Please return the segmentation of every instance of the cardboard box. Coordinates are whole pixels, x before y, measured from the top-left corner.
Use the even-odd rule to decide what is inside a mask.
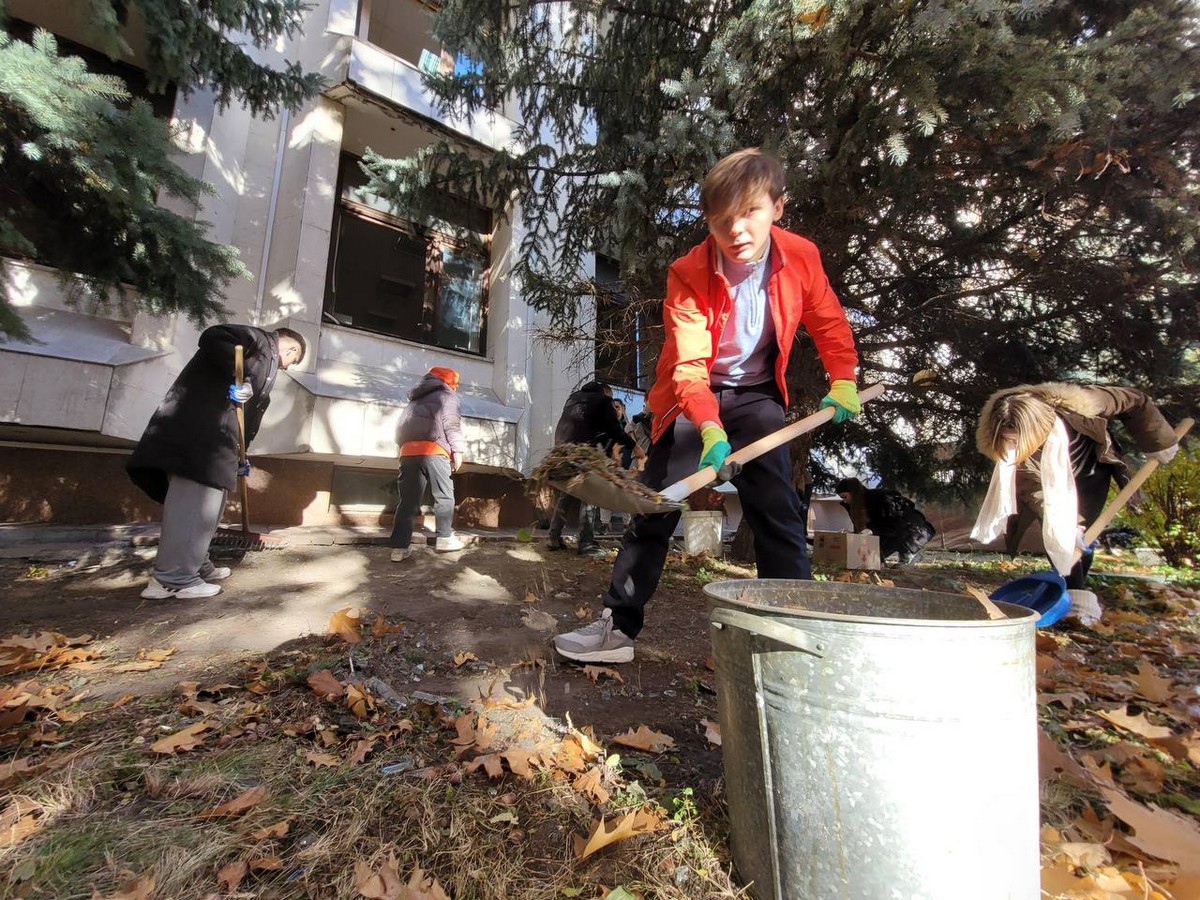
[[[879,538],[875,535],[840,532],[816,531],[814,535],[812,562],[817,564],[830,565],[850,569],[879,570],[881,566]]]

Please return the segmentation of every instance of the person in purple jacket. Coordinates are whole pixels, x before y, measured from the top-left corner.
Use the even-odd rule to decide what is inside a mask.
[[[434,366],[409,394],[409,404],[400,421],[396,440],[400,446],[399,499],[390,540],[392,562],[402,562],[410,557],[414,517],[418,510],[427,484],[433,497],[436,528],[435,551],[450,552],[464,549],[466,543],[451,530],[455,503],[452,475],[462,464],[466,445],[462,434],[457,389],[461,377],[454,369]]]

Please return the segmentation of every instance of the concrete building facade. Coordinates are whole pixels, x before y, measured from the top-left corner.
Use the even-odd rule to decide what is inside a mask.
[[[518,209],[503,215],[447,196],[446,219],[457,226],[454,235],[418,228],[357,189],[364,180],[356,161],[369,148],[387,157],[403,156],[436,139],[451,139],[483,155],[511,142],[515,123],[502,110],[468,121],[440,115],[422,85],[421,69],[462,64],[445,54],[430,34],[431,8],[418,0],[317,0],[307,15],[304,34],[258,54],[269,65],[291,60],[326,77],[325,91],[299,111],[262,120],[235,106],[221,110],[204,90],[174,100],[170,115],[179,132],[181,163],[216,188],[199,209],[172,208],[207,222],[213,240],[235,246],[253,277],[227,286],[228,321],[296,329],[310,347],[303,364],[279,376],[263,427],[252,448],[251,521],[280,525],[381,521],[394,502],[395,432],[409,389],[435,364],[459,370],[468,452],[458,483],[459,522],[486,526],[528,524],[534,514],[520,481],[550,445],[555,421],[566,397],[592,371],[590,352],[547,351],[533,337],[540,320],[509,273],[522,236]],[[174,377],[194,352],[200,329],[181,316],[156,317],[120,304],[103,309],[71,295],[53,271],[27,261],[7,260],[2,269],[3,288],[37,340],[0,343],[0,520],[83,523],[157,518],[158,507],[139,495],[123,474],[123,461]],[[88,48],[87,5],[72,0],[8,0],[9,15]],[[135,69],[142,40],[135,15],[126,29]]]

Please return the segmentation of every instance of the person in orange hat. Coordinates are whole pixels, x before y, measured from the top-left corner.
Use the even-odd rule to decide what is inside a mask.
[[[400,461],[398,482],[399,498],[390,539],[392,562],[407,560],[411,554],[413,522],[427,485],[433,497],[436,528],[435,551],[450,552],[464,549],[466,543],[451,530],[455,502],[452,473],[460,468],[465,450],[457,392],[460,376],[453,368],[432,367],[408,396],[409,403],[399,423],[397,434]]]

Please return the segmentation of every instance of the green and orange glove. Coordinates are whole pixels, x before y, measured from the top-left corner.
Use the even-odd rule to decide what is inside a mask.
[[[820,408],[835,407],[833,422],[839,424],[857,415],[861,410],[861,403],[859,399],[856,382],[846,379],[839,379],[832,382],[830,391],[819,403]]]
[[[731,450],[727,434],[723,428],[715,424],[708,424],[701,428],[700,433],[702,441],[702,453],[699,466],[700,470],[710,465],[714,470],[719,472]]]

